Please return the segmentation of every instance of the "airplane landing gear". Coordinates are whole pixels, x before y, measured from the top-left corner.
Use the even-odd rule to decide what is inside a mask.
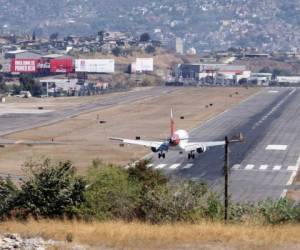
[[[160,159],[161,158],[165,159],[165,153],[162,152],[158,154],[158,158]]]
[[[188,159],[195,159],[195,154],[193,152],[189,152],[191,153],[188,153]]]

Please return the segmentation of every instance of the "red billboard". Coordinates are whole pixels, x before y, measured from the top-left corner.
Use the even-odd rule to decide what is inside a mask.
[[[50,64],[50,72],[53,73],[69,73],[73,72],[73,60],[71,59],[51,59]]]
[[[12,59],[11,62],[11,72],[14,73],[36,73],[37,71],[37,65],[39,60],[37,59]]]

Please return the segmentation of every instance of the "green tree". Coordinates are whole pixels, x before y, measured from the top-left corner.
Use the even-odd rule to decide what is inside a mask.
[[[11,181],[10,177],[5,178],[7,179],[0,178],[0,201],[1,199],[0,206],[0,218],[2,219],[10,214],[10,211],[13,209],[14,203],[15,200],[18,195],[19,190],[17,188],[13,182]]]
[[[38,96],[42,95],[42,85],[37,81],[36,81],[32,75],[21,75],[19,79],[20,80],[20,84],[21,90],[28,91],[34,96]]]
[[[66,161],[54,162],[49,159],[47,159],[37,162],[30,161],[25,164],[26,178],[21,184],[21,189],[15,202],[17,210],[21,211],[20,217],[25,217],[31,215],[35,217],[47,217],[54,218],[66,216],[70,216],[71,217],[77,215],[79,205],[84,201],[85,182],[81,177],[77,177],[75,169],[70,161]]]
[[[150,33],[143,33],[140,37],[140,42],[149,42],[151,38],[149,34]]]
[[[86,201],[83,208],[83,214],[87,217],[91,216],[101,220],[114,219],[130,220],[135,218],[135,209],[138,205],[140,201],[139,192],[140,194],[140,185],[132,179],[129,179],[129,175],[125,169],[117,166],[103,164],[99,161],[94,161],[93,164],[88,171],[87,177],[88,187],[85,193],[86,197]]]
[[[145,52],[149,54],[153,54],[156,50],[156,48],[154,46],[150,45],[149,45],[145,48]]]
[[[117,47],[116,46],[113,50],[112,48],[112,54],[115,56],[119,57],[120,56],[122,52],[121,48]]]

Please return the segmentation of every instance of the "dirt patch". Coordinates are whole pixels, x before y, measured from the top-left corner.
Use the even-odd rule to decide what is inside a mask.
[[[57,159],[71,159],[81,171],[85,170],[88,164],[94,159],[98,158],[108,162],[120,164],[126,164],[130,161],[141,157],[150,152],[145,148],[134,146],[127,146],[123,149],[117,144],[107,139],[112,136],[117,137],[134,138],[138,136],[149,139],[153,139],[166,138],[169,133],[169,114],[172,106],[176,122],[176,127],[188,130],[200,125],[209,119],[229,108],[236,105],[249,96],[260,90],[256,88],[185,88],[180,90],[160,97],[150,98],[128,104],[116,106],[103,110],[86,114],[52,125],[26,131],[10,135],[8,138],[18,140],[26,139],[35,140],[46,140],[65,141],[68,145],[26,147],[18,145],[5,148],[0,151],[1,162],[0,163],[0,172],[12,173],[15,174],[19,173],[23,162],[27,159],[44,155]],[[183,115],[185,119],[178,119]],[[100,120],[107,123],[99,123]]]

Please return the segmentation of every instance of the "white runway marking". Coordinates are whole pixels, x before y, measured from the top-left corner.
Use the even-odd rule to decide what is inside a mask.
[[[155,169],[162,169],[166,166],[168,165],[166,164],[160,164],[156,166]]]
[[[261,165],[259,169],[262,170],[267,170],[268,166],[269,165]]]
[[[280,92],[275,90],[272,90],[268,91],[268,93],[278,93]]]
[[[278,171],[282,168],[281,167],[280,165],[277,165],[273,167],[273,170]]]
[[[283,151],[287,150],[287,145],[268,145],[266,148],[266,150],[276,150]]]
[[[288,169],[286,170],[291,171],[297,171],[298,169],[298,167],[296,166],[288,166]]]
[[[175,169],[179,167],[181,165],[179,164],[174,164],[170,166],[170,169]]]
[[[291,176],[286,185],[289,186],[293,184],[293,181],[297,174],[297,173],[298,172],[294,171]]]
[[[255,166],[256,165],[248,164],[245,168],[245,170],[252,170]]]
[[[195,164],[193,164],[190,163],[186,165],[182,168],[185,169],[189,169]]]
[[[240,164],[236,164],[234,165],[233,165],[232,169],[237,170],[242,166]]]

